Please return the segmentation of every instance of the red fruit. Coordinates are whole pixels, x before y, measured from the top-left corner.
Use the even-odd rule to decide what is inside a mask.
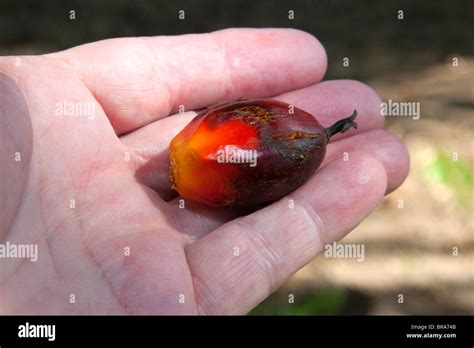
[[[288,194],[304,183],[320,165],[325,155],[327,143],[333,134],[346,131],[352,127],[357,128],[355,121],[356,111],[349,117],[341,120],[328,128],[323,128],[311,114],[283,102],[270,99],[240,100],[239,101],[215,105],[200,112],[170,143],[170,177],[173,189],[186,199],[217,207],[253,207],[272,202]]]

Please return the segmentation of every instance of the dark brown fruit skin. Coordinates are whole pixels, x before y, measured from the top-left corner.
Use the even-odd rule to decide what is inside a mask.
[[[243,174],[241,180],[236,180],[235,185],[239,193],[231,206],[241,207],[263,205],[277,200],[293,191],[304,183],[318,168],[325,156],[328,139],[325,130],[312,115],[298,108],[294,108],[294,113],[290,114],[288,104],[272,100],[251,100],[246,102],[238,102],[231,107],[243,105],[253,107],[257,106],[265,110],[265,116],[261,117],[254,112],[244,116],[244,121],[255,125],[259,132],[260,144],[258,150],[258,157],[257,166],[253,168],[247,165],[241,168]]]
[[[331,135],[357,125],[351,120],[350,124],[341,121],[326,129],[309,113],[285,103],[270,99],[253,99],[216,105],[200,112],[170,144],[170,151],[172,164],[171,177],[174,188],[186,198],[212,206],[245,208],[265,205],[275,201],[290,193],[307,181],[320,165],[326,153],[326,146]],[[180,143],[190,138],[203,127],[211,131],[234,120],[239,120],[244,128],[249,126],[256,130],[255,149],[257,153],[257,164],[254,168],[246,164],[226,164],[210,162],[203,158],[199,163],[203,175],[213,166],[232,166],[232,175],[222,167],[222,176],[214,180],[225,184],[226,190],[216,196],[215,190],[202,186],[198,194],[184,195],[180,191],[179,170],[187,170],[182,166],[189,166],[177,160],[176,149]],[[220,145],[228,145],[224,134]]]

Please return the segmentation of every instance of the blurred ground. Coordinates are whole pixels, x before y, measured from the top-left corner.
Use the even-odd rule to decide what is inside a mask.
[[[0,55],[46,53],[105,38],[123,36],[177,34],[192,32],[205,32],[233,26],[274,27],[293,27],[303,29],[317,36],[326,47],[329,59],[327,79],[338,78],[359,79],[373,87],[385,100],[421,102],[421,116],[418,121],[408,117],[387,117],[386,128],[403,139],[410,151],[411,167],[409,176],[402,186],[387,197],[374,213],[351,233],[343,242],[365,244],[365,259],[362,263],[352,259],[329,259],[321,255],[291,278],[286,284],[252,313],[259,314],[334,314],[338,313],[417,314],[435,314],[474,313],[474,223],[473,219],[474,109],[474,35],[472,29],[474,7],[470,1],[445,2],[413,1],[280,1],[272,0],[260,1],[240,0],[221,1],[120,1],[109,2],[75,1],[65,2],[54,0],[47,3],[28,1],[0,1]],[[179,21],[176,14],[181,8],[186,10],[186,20]],[[76,19],[72,21],[68,18],[70,9],[76,10]],[[288,20],[288,10],[295,11],[295,20]],[[342,66],[344,56],[350,59],[349,67]],[[398,10],[403,10],[404,20],[397,19]],[[294,294],[294,303],[288,304],[289,294]],[[458,58],[459,66],[453,67],[453,58]],[[399,294],[403,294],[403,303],[399,303]],[[399,199],[403,200],[403,208],[399,208]],[[458,159],[453,161],[453,153],[457,153]]]

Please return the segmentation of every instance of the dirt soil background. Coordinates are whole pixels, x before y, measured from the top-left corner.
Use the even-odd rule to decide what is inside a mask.
[[[387,117],[386,129],[399,136],[408,146],[411,158],[410,174],[403,185],[385,198],[381,206],[340,243],[359,243],[365,245],[365,257],[363,263],[352,259],[331,259],[321,255],[301,270],[252,313],[259,314],[318,314],[322,313],[375,314],[474,314],[474,222],[473,218],[474,110],[474,12],[471,1],[435,3],[427,1],[258,1],[206,1],[117,1],[113,2],[71,1],[67,5],[62,2],[2,1],[0,5],[0,54],[34,54],[63,49],[82,43],[111,37],[205,32],[233,26],[274,27],[296,27],[310,32],[320,39],[327,49],[329,60],[327,79],[350,78],[361,80],[375,89],[384,100],[418,102],[421,106],[421,117],[417,121],[410,117]],[[187,21],[177,21],[178,9],[186,9]],[[76,10],[76,20],[72,21],[67,17],[71,8]],[[351,58],[349,67],[343,67],[343,57]],[[289,21],[288,10],[295,11],[295,20]],[[398,19],[400,9],[405,17]]]

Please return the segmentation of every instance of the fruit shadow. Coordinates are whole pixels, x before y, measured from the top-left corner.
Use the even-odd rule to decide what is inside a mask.
[[[169,204],[169,208],[178,212],[177,216],[179,217],[179,210],[183,210],[194,215],[199,216],[206,220],[212,219],[219,223],[224,223],[241,216],[249,215],[263,207],[255,207],[234,208],[224,207],[213,207],[191,201],[180,196],[178,192],[172,189],[169,174],[170,167],[169,164],[169,153],[167,149],[162,151],[138,167],[135,173],[136,180],[144,186],[144,190],[156,207],[162,209],[162,207],[157,200],[156,194],[164,201]]]

